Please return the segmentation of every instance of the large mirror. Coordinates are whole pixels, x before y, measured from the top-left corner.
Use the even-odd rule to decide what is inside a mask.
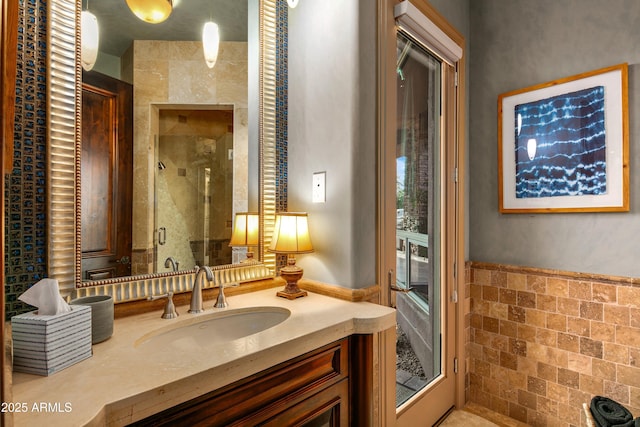
[[[160,23],[148,23],[138,18],[123,0],[101,0],[84,7],[97,20],[100,34],[97,59],[90,72],[82,71],[82,205],[81,224],[83,281],[171,271],[190,270],[200,265],[216,266],[240,261],[242,248],[233,251],[229,245],[234,214],[249,211],[248,158],[258,156],[257,131],[249,145],[249,125],[257,129],[258,116],[248,114],[250,91],[254,104],[258,102],[258,71],[248,67],[249,46],[257,46],[258,8],[254,7],[250,17],[247,0],[195,0],[176,2],[167,19]],[[206,63],[203,51],[203,27],[208,21],[218,26],[217,61]],[[253,191],[253,209],[257,212],[257,191]],[[90,28],[81,27],[82,40]],[[249,23],[254,30],[250,41],[248,35]],[[256,168],[249,172],[257,178]]]
[[[273,257],[263,251],[268,242],[264,232],[273,222],[275,178],[268,171],[275,169],[275,32],[275,0],[176,0],[170,17],[161,24],[144,23],[133,15],[123,0],[90,1],[88,10],[96,16],[100,30],[99,58],[91,71],[81,71],[78,50],[68,45],[68,37],[80,43],[79,18],[70,23],[69,16],[80,16],[79,4],[71,0],[53,0],[51,6],[52,35],[51,42],[51,166],[50,272],[59,279],[62,290],[110,283],[116,266],[131,276],[174,275],[192,271],[195,265],[229,264],[242,257],[242,248],[234,257],[228,245],[234,213],[259,209],[262,235],[256,256],[271,268]],[[202,48],[203,19],[218,23],[221,37],[217,62],[212,69],[206,65]],[[130,236],[116,229],[120,213],[104,204],[109,197],[120,210],[131,201],[123,224],[131,230]],[[131,143],[122,150],[133,153],[130,160],[118,152],[119,142]],[[121,252],[115,244],[130,241],[130,252]],[[118,186],[130,179],[123,193],[117,193]],[[122,114],[129,106],[121,101],[130,97],[130,112]],[[103,265],[95,263],[106,253]],[[99,148],[102,139],[108,149]]]

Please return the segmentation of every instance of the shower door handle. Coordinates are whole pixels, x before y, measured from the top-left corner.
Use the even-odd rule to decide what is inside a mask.
[[[158,244],[161,245],[162,245],[166,244],[166,228],[164,227],[160,227],[158,233]]]

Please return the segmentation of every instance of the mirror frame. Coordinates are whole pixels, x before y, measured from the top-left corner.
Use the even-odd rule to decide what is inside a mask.
[[[81,89],[80,34],[80,16],[82,3],[75,0],[49,0],[49,35],[47,49],[48,107],[48,226],[47,231],[49,276],[58,279],[61,294],[66,297],[76,290],[97,287],[103,288],[92,293],[106,293],[117,284],[119,290],[128,294],[130,289],[141,287],[148,290],[136,294],[136,298],[143,297],[155,288],[155,283],[161,282],[166,287],[159,291],[184,291],[184,282],[194,274],[194,270],[174,273],[164,273],[109,279],[83,283],[81,274]],[[258,255],[262,262],[242,266],[233,264],[215,267],[217,271],[226,271],[229,280],[245,278],[256,280],[274,276],[276,259],[275,254],[266,252],[275,221],[276,203],[276,100],[277,0],[259,0],[259,119],[258,134],[259,156],[259,190],[260,240]],[[130,298],[115,298],[117,302]]]

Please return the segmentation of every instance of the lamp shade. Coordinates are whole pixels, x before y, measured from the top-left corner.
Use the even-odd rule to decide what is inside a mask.
[[[213,22],[206,22],[203,28],[203,45],[204,55],[206,63],[209,68],[213,68],[217,60],[219,49],[219,43],[220,39],[219,34],[219,28],[217,24]]]
[[[240,247],[257,246],[259,243],[259,215],[256,213],[241,212],[236,214],[233,229],[233,231],[229,245],[233,247]]]
[[[298,4],[299,0],[287,0],[289,8],[295,8]]]
[[[99,46],[99,30],[97,17],[87,10],[81,12],[81,60],[82,66],[86,71],[90,71],[95,64],[97,58]]]
[[[293,254],[300,253],[307,253],[314,252],[309,233],[307,217],[307,213],[282,213],[276,215],[274,233],[269,247],[269,251],[277,253]]]
[[[140,19],[146,22],[154,24],[160,23],[166,20],[172,12],[172,0],[126,0],[126,2],[131,11]]]

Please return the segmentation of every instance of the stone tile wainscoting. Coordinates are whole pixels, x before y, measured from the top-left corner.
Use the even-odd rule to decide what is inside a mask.
[[[470,299],[470,313],[468,317],[468,396],[470,401],[533,426],[586,426],[582,405],[596,395],[607,396],[625,405],[636,417],[640,417],[640,279],[587,274],[475,262],[469,262],[467,270],[467,288]]]

